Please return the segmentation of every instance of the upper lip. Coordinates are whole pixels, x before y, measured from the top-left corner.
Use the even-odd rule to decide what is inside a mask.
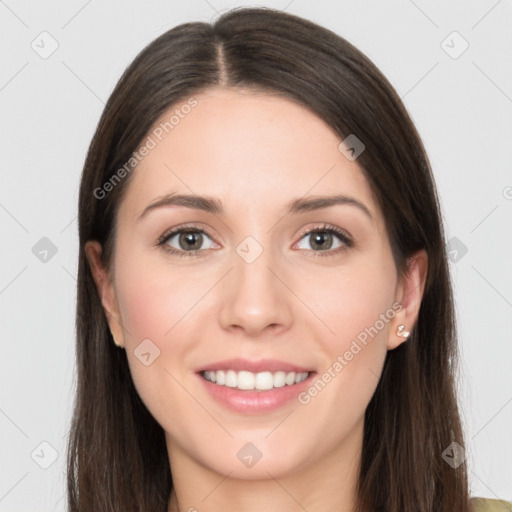
[[[261,359],[256,361],[239,358],[232,359],[226,360],[216,362],[202,366],[195,371],[198,372],[220,370],[224,371],[228,370],[241,371],[248,371],[253,373],[257,373],[266,371],[275,372],[279,371],[303,373],[312,371],[314,370],[310,369],[283,361],[274,359]]]

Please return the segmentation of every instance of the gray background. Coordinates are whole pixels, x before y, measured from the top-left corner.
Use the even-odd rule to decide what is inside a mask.
[[[0,45],[1,157],[0,219],[3,243],[0,269],[1,339],[2,344],[0,424],[1,435],[0,511],[65,511],[65,444],[71,411],[74,376],[74,319],[77,249],[76,205],[79,177],[85,154],[106,99],[126,66],[145,45],[171,27],[187,21],[211,21],[228,8],[241,5],[266,5],[305,17],[337,32],[367,54],[389,79],[403,99],[423,139],[434,169],[451,249],[451,266],[456,297],[462,357],[460,392],[469,451],[467,460],[473,495],[512,499],[512,384],[511,373],[512,349],[512,239],[511,235],[512,183],[510,142],[512,138],[512,1],[434,2],[408,0],[381,2],[283,0],[253,4],[213,0],[128,2],[89,0],[34,2],[0,0]]]

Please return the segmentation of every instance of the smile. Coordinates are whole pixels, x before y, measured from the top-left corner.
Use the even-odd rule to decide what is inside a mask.
[[[293,372],[278,371],[274,372],[266,371],[255,373],[247,371],[223,370],[202,371],[201,373],[204,379],[220,386],[224,386],[241,390],[250,390],[265,391],[286,386],[291,386],[302,382],[307,379],[310,372]]]

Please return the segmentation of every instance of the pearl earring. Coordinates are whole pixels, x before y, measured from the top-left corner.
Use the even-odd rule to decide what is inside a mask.
[[[397,331],[397,335],[402,337],[407,338],[410,334],[410,332],[406,331],[404,331],[405,327],[405,325],[401,324],[403,325],[399,325]]]

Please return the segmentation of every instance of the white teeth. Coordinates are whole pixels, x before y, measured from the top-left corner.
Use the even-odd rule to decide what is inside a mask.
[[[213,382],[216,382],[216,372],[214,371],[206,371],[205,373],[204,371],[205,377],[208,381],[209,380]]]
[[[283,371],[277,371],[273,376],[273,386],[276,387],[283,387],[285,384],[286,377],[286,373]]]
[[[225,381],[224,385],[230,387],[237,387],[237,376],[236,372],[232,370],[228,370],[225,375]]]
[[[245,371],[239,371],[237,377],[237,388],[245,390],[250,390],[254,389],[255,385],[255,378],[253,373]]]
[[[291,372],[286,374],[285,381],[286,385],[293,385],[295,382],[295,372]]]
[[[272,389],[273,385],[273,376],[271,372],[262,372],[256,374],[255,385],[255,389],[262,390],[267,390]]]
[[[305,372],[300,373],[279,371],[275,372],[266,372],[254,373],[246,371],[237,372],[233,370],[218,370],[216,371],[206,371],[202,372],[203,377],[207,380],[211,382],[229,387],[235,387],[241,390],[259,390],[263,391],[281,387],[293,385],[302,382],[308,377],[309,373]]]

